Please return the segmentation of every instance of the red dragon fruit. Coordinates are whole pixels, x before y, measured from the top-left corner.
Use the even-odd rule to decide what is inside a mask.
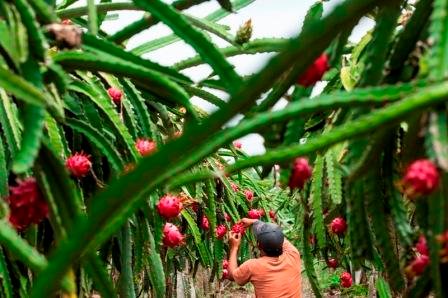
[[[248,211],[248,218],[253,219],[260,219],[262,216],[262,212],[260,210],[256,209],[252,209]]]
[[[77,178],[85,177],[90,171],[92,166],[92,164],[89,158],[91,158],[89,156],[81,152],[82,153],[76,153],[67,158],[66,163],[65,162],[66,167],[73,176]]]
[[[239,141],[234,141],[233,144],[234,147],[238,149],[241,149],[242,147],[242,143]]]
[[[353,282],[351,274],[347,272],[343,272],[340,276],[340,283],[342,287],[347,288],[351,287]]]
[[[418,255],[420,256],[416,256],[414,260],[407,266],[405,270],[408,276],[412,277],[416,276],[420,276],[424,271],[428,265],[430,261],[429,256],[425,255]]]
[[[222,265],[223,269],[228,269],[229,265],[229,261],[226,259],[225,259],[222,261]]]
[[[10,210],[9,221],[17,230],[23,230],[32,224],[37,224],[47,217],[49,210],[48,206],[40,191],[37,183],[34,178],[28,178],[17,182],[17,186],[9,186],[10,195],[6,199],[9,205]]]
[[[110,87],[107,91],[110,97],[115,104],[118,105],[121,103],[122,93],[123,92],[119,89],[114,87]]]
[[[424,255],[429,256],[429,250],[427,245],[427,241],[424,235],[420,235],[420,236],[417,243],[416,242],[415,248],[420,254]]]
[[[244,192],[245,196],[248,201],[252,201],[254,196],[254,193],[250,190],[245,190]]]
[[[204,230],[208,230],[210,228],[210,224],[208,218],[206,216],[202,216],[201,223],[201,228]]]
[[[157,209],[160,215],[166,219],[177,217],[181,211],[183,206],[179,198],[173,195],[167,195],[163,196],[159,201],[157,205]]]
[[[337,260],[335,258],[331,258],[327,261],[327,265],[329,268],[336,269],[338,266],[339,265]]]
[[[228,213],[224,213],[224,218],[226,222],[230,222],[231,220],[231,218],[229,214]]]
[[[235,233],[244,235],[245,233],[245,229],[244,224],[240,222],[241,223],[236,223],[236,224],[232,226],[231,230]]]
[[[423,195],[428,195],[432,193],[437,187],[439,183],[439,174],[437,168],[430,160],[425,159],[421,159],[415,161],[409,165],[402,180],[402,184],[405,192],[409,198],[414,198]]]
[[[316,82],[320,81],[325,73],[329,68],[328,56],[325,54],[323,54],[317,58],[311,66],[309,66],[307,70],[298,78],[297,83],[302,86],[305,87],[313,86]]]
[[[185,236],[181,234],[177,226],[176,226],[171,223],[166,223],[163,229],[163,244],[168,247],[175,247],[180,245],[184,243]]]
[[[296,158],[293,164],[289,180],[288,186],[292,189],[298,188],[301,189],[310,178],[312,175],[312,169],[308,162],[309,161],[305,158],[301,157],[300,158]]]
[[[155,151],[156,151],[157,147],[156,143],[154,141],[146,139],[137,139],[135,146],[137,150],[141,156],[147,156],[151,154]]]
[[[231,187],[234,192],[238,192],[239,190],[239,186],[238,185],[234,183],[230,183],[230,185]]]
[[[331,231],[335,234],[340,235],[344,234],[347,228],[347,225],[345,220],[341,217],[336,217],[338,218],[333,219],[331,223],[330,222],[330,227]]]
[[[72,25],[73,24],[71,20],[69,19],[63,19],[61,22],[62,25]]]
[[[222,272],[222,277],[223,279],[227,279],[229,278],[229,274],[228,269],[223,269]]]
[[[227,228],[226,226],[221,224],[222,225],[218,225],[215,230],[216,237],[219,239],[221,239],[225,236],[227,232]]]

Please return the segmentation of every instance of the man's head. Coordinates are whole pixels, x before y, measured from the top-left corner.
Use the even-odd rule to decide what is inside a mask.
[[[261,221],[256,221],[253,225],[252,229],[258,243],[259,248],[268,256],[274,257],[282,254],[282,249],[284,238],[282,230],[278,225],[270,223],[265,223]]]

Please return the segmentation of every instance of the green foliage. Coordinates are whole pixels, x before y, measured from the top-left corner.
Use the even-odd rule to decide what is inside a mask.
[[[314,165],[312,181],[311,188],[311,202],[313,213],[314,230],[315,230],[317,238],[318,246],[322,249],[326,247],[325,231],[326,229],[324,223],[323,211],[322,207],[323,203],[322,184],[323,186],[324,158],[320,154],[316,159]]]
[[[0,196],[5,197],[3,196],[7,196],[8,192],[8,175],[6,158],[5,149],[3,143],[4,142],[0,142]]]
[[[43,129],[45,117],[45,109],[38,106],[27,105],[24,110],[24,125],[27,129],[23,132],[22,141],[19,151],[15,157],[13,165],[13,171],[17,173],[22,173],[28,170],[32,165],[40,147],[41,138],[43,134]]]
[[[388,284],[384,278],[380,277],[377,281],[376,283],[376,287],[378,295],[379,298],[391,298],[393,297],[392,293]]]
[[[384,198],[381,194],[381,179],[378,175],[378,173],[373,172],[372,175],[366,178],[365,185],[364,195],[366,198],[366,212],[370,219],[370,227],[373,233],[375,245],[379,251],[382,258],[384,269],[389,279],[391,287],[395,291],[401,291],[404,287],[404,280],[400,271],[400,266],[399,261],[395,252],[393,243],[391,238],[384,206]]]
[[[7,221],[2,220],[0,231],[0,243],[10,252],[32,270],[36,271],[40,271],[46,266],[47,262],[46,258],[42,255],[33,247],[28,244],[25,240],[21,238]]]
[[[429,77],[435,80],[445,78],[447,74],[448,66],[448,61],[446,56],[448,44],[448,41],[446,32],[447,28],[446,26],[448,19],[447,15],[443,12],[448,8],[448,1],[444,0],[434,0],[433,7],[433,11],[431,17],[431,23],[429,31],[432,41],[434,45],[431,49],[429,53],[429,59],[428,63],[431,70]]]
[[[211,44],[203,34],[189,26],[185,17],[178,13],[172,8],[161,1],[153,1],[151,2],[136,0],[135,3],[147,10],[153,15],[170,27],[174,33],[183,39],[194,48],[222,79],[230,90],[238,87],[240,83],[240,78],[235,72],[233,68],[224,58],[215,47],[213,44]]]
[[[311,246],[308,240],[310,235],[309,231],[310,231],[311,226],[309,222],[310,220],[309,215],[305,213],[303,217],[303,261],[307,275],[309,280],[315,296],[319,298],[322,296],[319,283],[313,262],[313,257],[311,253]]]
[[[8,268],[7,267],[6,260],[3,251],[0,251],[0,275],[2,280],[2,284],[3,290],[2,292],[6,298],[10,298],[14,296],[10,277]]]

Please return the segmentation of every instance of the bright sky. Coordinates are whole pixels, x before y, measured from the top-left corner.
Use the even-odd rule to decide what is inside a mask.
[[[229,26],[233,35],[239,26],[247,20],[252,18],[253,30],[253,38],[272,37],[291,37],[298,34],[302,23],[308,9],[317,0],[257,0],[241,10],[222,19],[219,23]],[[145,57],[165,65],[171,65],[181,60],[196,55],[191,47],[181,41],[145,55]],[[244,55],[233,57],[229,59],[235,66],[239,74],[248,75],[262,68],[272,54],[257,54],[255,55]],[[127,44],[127,48],[131,49],[149,40],[167,35],[171,33],[170,29],[163,24],[159,24],[133,37]],[[133,11],[124,11],[119,13],[119,19],[104,22],[102,29],[109,33],[115,32],[125,25],[137,20],[142,16],[143,12]],[[244,151],[251,155],[264,153],[263,138],[255,133],[240,139]],[[199,17],[203,17],[217,9],[219,5],[216,0],[212,0],[187,10],[189,14]],[[351,37],[351,41],[358,41],[375,23],[365,17],[355,29]],[[210,67],[203,65],[186,70],[185,73],[195,80],[199,80],[210,74]],[[202,108],[210,111],[215,110],[214,106],[200,99],[194,98],[193,102]],[[324,3],[326,13],[341,0],[331,0]],[[227,42],[216,37],[212,40],[220,47],[228,46]],[[282,108],[287,102],[280,102],[276,108]],[[318,93],[322,88],[322,84],[315,87]],[[84,1],[80,1],[79,5],[86,5]],[[114,2],[122,2],[123,0]]]

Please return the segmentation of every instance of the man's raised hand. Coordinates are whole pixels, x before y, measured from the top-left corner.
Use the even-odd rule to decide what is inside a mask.
[[[246,228],[250,226],[258,220],[256,219],[243,218],[241,221]]]
[[[242,237],[240,233],[236,233],[231,231],[229,234],[229,243],[231,250],[232,248],[236,248],[236,249],[240,246],[241,240]]]

